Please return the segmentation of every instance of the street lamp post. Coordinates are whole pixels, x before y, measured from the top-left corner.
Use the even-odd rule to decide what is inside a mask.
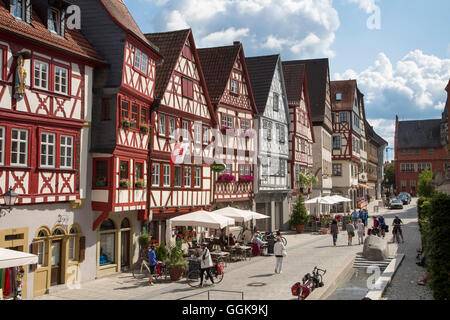
[[[2,196],[4,200],[5,206],[0,206],[0,217],[4,217],[6,214],[11,212],[12,208],[16,203],[19,195],[12,190],[14,189],[10,187],[8,191],[2,195]]]

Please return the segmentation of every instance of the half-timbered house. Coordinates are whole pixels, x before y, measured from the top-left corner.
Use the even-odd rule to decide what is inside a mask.
[[[105,67],[105,62],[79,31],[66,28],[64,17],[69,3],[61,1],[0,0],[0,195],[11,189],[19,195],[18,202],[8,214],[0,214],[0,247],[37,254],[39,264],[24,268],[23,298],[30,298],[44,294],[52,287],[87,279],[80,272],[87,269],[90,262],[86,257],[86,239],[91,223],[90,217],[81,210],[90,193],[87,175],[92,99],[93,72],[95,67]]]
[[[214,190],[214,207],[219,208],[230,205],[242,209],[254,209],[254,179],[255,173],[254,166],[256,162],[256,146],[255,119],[258,112],[254,99],[247,69],[243,47],[240,42],[235,42],[232,46],[198,49],[199,58],[202,66],[211,100],[219,122],[219,129],[223,134],[215,135],[215,141],[219,148],[214,157],[226,165],[225,171],[221,173],[215,172],[213,176]]]
[[[149,206],[147,198],[149,170],[150,115],[154,102],[155,79],[156,64],[160,57],[157,47],[148,41],[135,22],[122,0],[73,0],[81,9],[81,31],[108,63],[108,67],[97,71],[94,86],[92,124],[91,164],[92,170],[91,214],[94,218],[92,230],[96,231],[97,237],[91,241],[96,244],[96,271],[97,277],[120,271],[129,267],[137,259],[138,251],[137,237],[148,220]]]
[[[333,113],[334,118],[333,125],[333,192],[349,198],[353,200],[352,207],[357,207],[359,198],[358,199],[359,168],[361,160],[361,115],[360,100],[358,96],[357,80],[349,80],[347,81],[337,81],[331,82]]]
[[[265,214],[271,217],[270,221],[265,220],[260,222],[260,228],[269,231],[289,229],[289,211],[290,178],[288,173],[289,149],[288,135],[289,131],[289,110],[280,55],[265,56],[246,58],[246,62],[258,112],[257,120],[258,136],[258,162],[256,168],[255,201],[258,212]]]
[[[199,210],[209,210],[213,201],[213,192],[212,173],[210,167],[211,162],[206,160],[212,158],[212,148],[208,148],[212,139],[212,130],[218,124],[211,104],[191,29],[172,32],[147,34],[146,38],[157,46],[164,58],[164,62],[157,66],[156,88],[155,97],[160,101],[158,111],[152,113],[151,150],[151,182],[150,201],[152,214],[151,235],[160,241],[165,240],[167,219],[183,214]],[[174,163],[171,159],[175,146],[181,142],[188,151],[182,163]]]
[[[312,122],[310,103],[307,86],[306,73],[306,66],[302,64],[284,64],[283,68],[289,107],[290,120],[289,127],[289,141],[290,157],[289,166],[291,182],[293,202],[295,202],[295,198],[301,193],[306,196],[310,195],[309,185],[305,191],[305,187],[300,184],[300,174],[313,174],[313,156],[312,152],[314,140],[314,128]]]
[[[359,102],[360,112],[360,127],[361,131],[360,138],[360,164],[358,168],[359,175],[358,178],[358,191],[357,195],[360,200],[361,206],[367,205],[370,200],[370,198],[374,196],[376,187],[376,184],[369,184],[368,177],[368,152],[369,152],[367,144],[366,121],[367,123],[365,111],[364,95],[358,89],[357,93]]]

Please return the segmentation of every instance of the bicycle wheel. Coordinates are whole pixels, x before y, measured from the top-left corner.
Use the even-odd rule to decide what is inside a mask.
[[[187,279],[188,281],[188,285],[192,287],[198,287],[200,284],[200,270],[192,270],[192,271],[188,273]]]
[[[285,237],[281,237],[282,242],[284,246],[287,246],[287,239]]]
[[[133,277],[137,279],[148,278],[150,274],[150,272],[147,266],[143,263],[136,263],[132,270]]]

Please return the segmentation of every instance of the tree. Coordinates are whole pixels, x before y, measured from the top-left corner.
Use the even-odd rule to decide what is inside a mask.
[[[395,185],[395,167],[393,163],[391,163],[386,167],[384,181],[383,180],[383,185],[385,188],[389,188],[394,185]]]
[[[428,197],[428,198],[433,196],[434,191],[433,187],[428,184],[433,180],[433,173],[431,170],[427,169],[427,170],[422,171],[419,176],[418,189],[418,194],[422,197]]]
[[[303,196],[300,193],[297,198],[296,203],[293,208],[293,210],[290,221],[290,224],[295,227],[308,224],[310,219],[310,218],[306,209]]]

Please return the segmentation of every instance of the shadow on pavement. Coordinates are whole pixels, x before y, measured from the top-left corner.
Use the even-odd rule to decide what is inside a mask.
[[[275,275],[273,274],[265,274],[261,275],[255,275],[248,278],[258,278],[271,277]]]

